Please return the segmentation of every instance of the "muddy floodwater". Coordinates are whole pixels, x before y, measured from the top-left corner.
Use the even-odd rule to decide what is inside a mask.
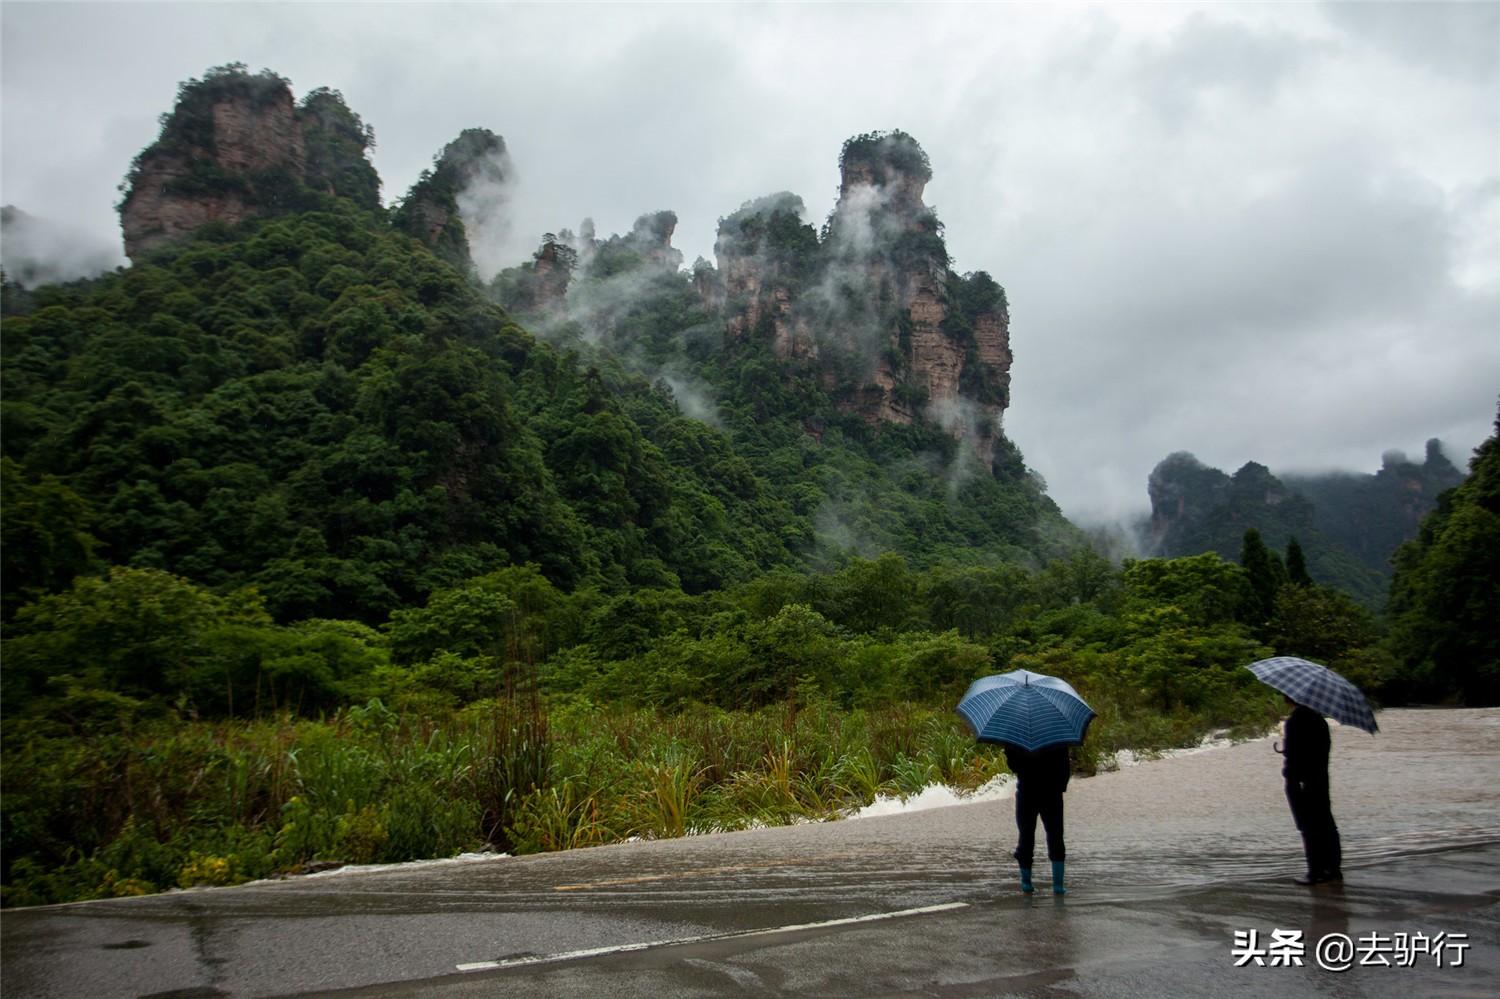
[[[1160,995],[1165,982],[1186,994],[1495,995],[1500,984],[1500,709],[1382,711],[1378,736],[1333,725],[1331,796],[1344,847],[1345,886],[1310,890],[1290,884],[1302,867],[1300,842],[1287,808],[1272,737],[1074,780],[1066,797],[1069,895],[1026,898],[1014,889],[1012,802],[992,800],[893,815],[523,857],[406,866],[245,886],[7,912],[1,921],[4,993],[9,996],[290,995],[354,989],[359,994],[462,995],[838,995]],[[1230,953],[1235,931],[1303,933],[1464,933],[1463,967],[1357,967],[1337,974],[1315,966],[1235,968]]]

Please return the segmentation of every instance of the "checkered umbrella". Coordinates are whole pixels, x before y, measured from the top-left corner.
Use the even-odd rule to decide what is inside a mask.
[[[1031,751],[1053,744],[1080,744],[1095,713],[1068,683],[1058,678],[1025,670],[984,677],[972,683],[956,707],[980,742],[1010,743]]]
[[[1366,697],[1356,686],[1329,668],[1298,657],[1274,657],[1250,663],[1247,667],[1258,679],[1297,702],[1332,718],[1341,724],[1357,727],[1373,734],[1378,731],[1378,725]]]

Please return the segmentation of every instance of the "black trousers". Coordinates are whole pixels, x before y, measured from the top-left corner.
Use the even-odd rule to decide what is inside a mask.
[[[1027,790],[1023,785],[1018,786],[1015,798],[1019,842],[1012,854],[1021,868],[1031,868],[1034,854],[1036,820],[1040,817],[1045,830],[1049,860],[1062,863],[1065,859],[1063,791],[1049,790],[1038,793]]]
[[[1288,778],[1286,782],[1286,794],[1296,826],[1302,835],[1308,872],[1314,875],[1338,873],[1341,868],[1341,844],[1338,830],[1331,812],[1329,789],[1326,781],[1298,781]]]

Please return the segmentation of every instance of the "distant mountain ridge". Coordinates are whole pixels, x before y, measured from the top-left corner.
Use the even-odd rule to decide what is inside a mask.
[[[1436,506],[1439,494],[1462,483],[1464,475],[1444,454],[1440,440],[1428,440],[1420,465],[1398,451],[1386,451],[1381,469],[1372,474],[1337,472],[1319,474],[1293,473],[1278,476],[1257,462],[1248,462],[1231,476],[1200,462],[1189,452],[1172,453],[1154,468],[1147,482],[1152,511],[1144,532],[1147,554],[1172,557],[1212,551],[1237,560],[1245,531],[1254,527],[1271,547],[1283,550],[1290,539],[1297,538],[1316,581],[1342,587],[1370,606],[1384,602],[1392,572],[1391,558],[1397,547],[1416,536],[1423,517]]]

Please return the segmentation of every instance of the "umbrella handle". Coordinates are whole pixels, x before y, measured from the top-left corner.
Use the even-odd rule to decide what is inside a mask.
[[[1274,742],[1272,747],[1274,752],[1281,755],[1285,754],[1284,750],[1278,742]]]

